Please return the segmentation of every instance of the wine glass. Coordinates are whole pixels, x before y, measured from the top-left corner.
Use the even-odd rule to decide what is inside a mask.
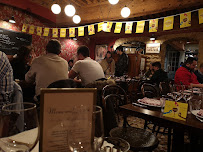
[[[72,116],[72,123],[69,127],[68,134],[68,143],[69,149],[73,152],[98,151],[99,151],[103,143],[104,135],[103,120],[102,111],[101,107],[97,106],[94,106],[93,109],[87,107],[81,106],[78,108],[79,107],[75,108],[75,109]]]
[[[39,126],[36,105],[32,103],[28,103],[24,102],[25,103],[14,103],[2,106],[1,116],[1,120],[0,141],[0,150],[4,152],[29,152],[34,148],[38,141],[39,137]]]
[[[172,97],[176,102],[183,98],[184,86],[182,85],[178,85],[174,84],[172,87]]]

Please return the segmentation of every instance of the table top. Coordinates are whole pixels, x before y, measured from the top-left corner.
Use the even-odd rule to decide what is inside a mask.
[[[163,114],[160,110],[160,108],[154,109],[156,108],[150,109],[148,109],[137,106],[135,106],[131,104],[127,104],[120,107],[122,112],[127,115],[130,115],[145,119],[145,120],[149,120],[158,124],[165,127],[177,128],[181,128],[183,127],[186,129],[194,129],[199,132],[199,131],[203,133],[203,122],[202,124],[199,120],[198,121],[194,115],[190,114],[187,115],[186,121],[184,121],[176,119],[170,118],[163,116]]]

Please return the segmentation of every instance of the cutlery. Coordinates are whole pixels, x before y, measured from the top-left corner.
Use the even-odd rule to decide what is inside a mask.
[[[196,116],[197,119],[201,122],[203,122],[203,120]]]
[[[142,105],[137,103],[132,103],[133,105],[143,107],[148,107],[146,105]]]

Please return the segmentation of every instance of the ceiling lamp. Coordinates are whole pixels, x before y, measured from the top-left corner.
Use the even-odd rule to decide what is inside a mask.
[[[77,24],[80,23],[81,19],[79,15],[74,15],[73,18],[73,22]]]
[[[126,5],[123,9],[122,7],[121,14],[121,16],[125,18],[127,18],[130,14],[130,10]]]
[[[114,5],[118,3],[120,1],[118,0],[108,0],[110,4]]]
[[[71,16],[75,15],[75,13],[76,11],[74,6],[72,5],[66,5],[66,6],[64,10],[66,15],[70,17],[73,17]]]
[[[59,14],[61,11],[61,7],[57,4],[53,4],[51,7],[51,9],[54,14]]]
[[[12,16],[10,20],[9,18],[9,22],[12,23],[16,23],[15,18],[14,20],[14,16]]]
[[[151,41],[155,41],[156,39],[153,33],[152,36],[150,38]]]

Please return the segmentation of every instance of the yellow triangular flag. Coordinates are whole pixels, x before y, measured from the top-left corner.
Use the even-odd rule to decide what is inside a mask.
[[[136,29],[136,33],[143,33],[144,31],[145,21],[138,21],[137,24]]]
[[[49,34],[49,28],[44,28],[44,31],[43,36],[48,36]]]
[[[180,14],[180,28],[183,28],[191,26],[191,12],[186,12],[188,13],[184,13]]]
[[[60,37],[66,37],[66,28],[61,28],[60,31]]]
[[[107,23],[106,27],[107,25],[105,32],[111,32],[111,28],[113,23],[111,22],[107,22]]]
[[[22,32],[26,32],[27,30],[28,25],[27,24],[23,24],[22,31]]]
[[[37,35],[40,36],[41,36],[42,32],[42,27],[37,27]]]
[[[29,34],[34,34],[34,29],[35,29],[34,25],[30,25],[29,30]]]
[[[58,36],[58,29],[57,28],[53,28],[52,31],[52,37],[57,38]]]
[[[132,32],[132,28],[133,22],[126,22],[125,29],[125,34],[131,34]]]
[[[69,28],[69,37],[75,37],[75,28]]]
[[[116,22],[114,33],[120,33],[121,31],[122,26],[122,22]]]
[[[158,19],[153,19],[149,21],[149,32],[157,32],[158,28]]]
[[[102,31],[103,30],[103,26],[104,22],[100,22],[102,23],[98,23],[98,32]]]
[[[78,30],[78,36],[84,36],[84,25],[83,27],[79,27]]]
[[[199,9],[198,13],[199,11],[199,24],[202,24],[203,22],[203,8],[201,9]]]
[[[163,30],[169,30],[173,29],[174,17],[175,16],[168,16],[170,17],[165,17],[164,19],[164,23]]]
[[[96,33],[95,32],[94,24],[90,25],[88,25],[88,35],[92,35]]]

